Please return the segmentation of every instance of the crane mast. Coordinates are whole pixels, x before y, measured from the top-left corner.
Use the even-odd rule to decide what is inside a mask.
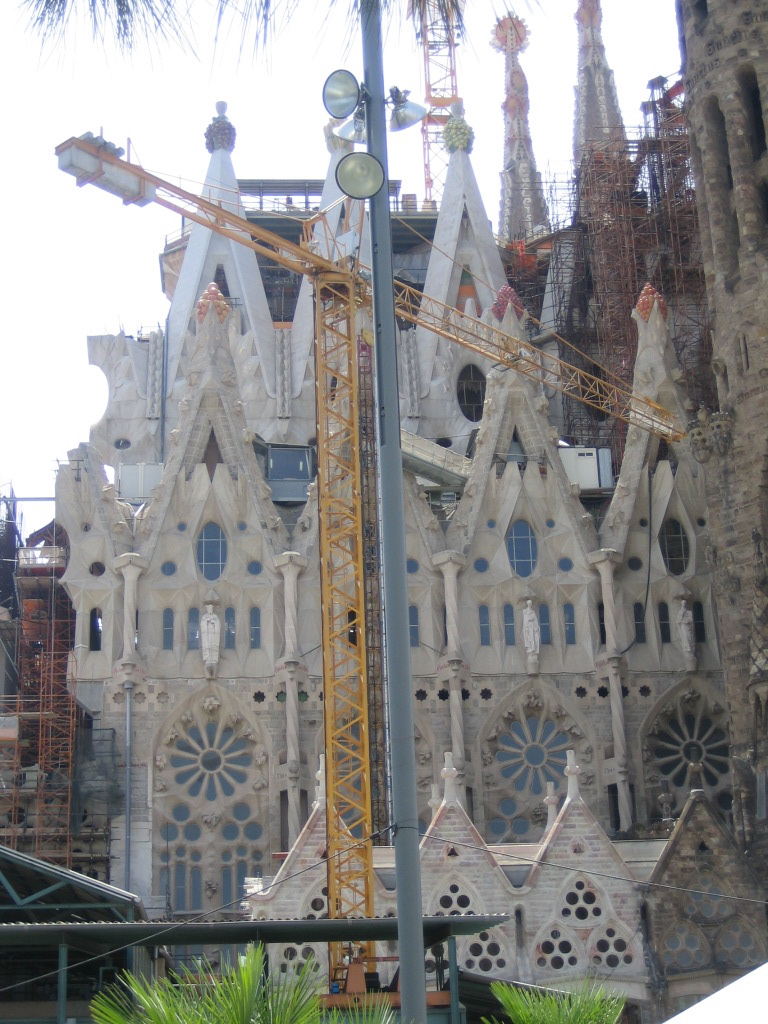
[[[439,204],[444,186],[448,160],[448,154],[442,143],[442,135],[451,113],[451,107],[460,101],[457,84],[456,57],[457,43],[461,34],[461,27],[453,22],[446,16],[444,5],[437,0],[427,0],[417,26],[417,34],[423,54],[425,85],[425,101],[428,106],[428,113],[421,123],[425,176],[425,199],[428,204]],[[412,7],[410,12],[416,21],[418,15]]]
[[[374,917],[371,796],[372,776],[369,707],[381,709],[381,692],[370,697],[372,675],[365,666],[370,655],[365,616],[376,596],[366,592],[366,559],[372,557],[370,529],[377,515],[369,500],[372,480],[370,417],[366,410],[366,374],[371,371],[364,319],[372,301],[370,284],[353,258],[333,256],[334,238],[327,232],[322,246],[331,256],[319,254],[314,228],[323,215],[305,222],[303,240],[298,246],[209,200],[186,191],[121,158],[103,141],[87,136],[67,140],[56,148],[60,168],[75,176],[79,185],[91,183],[134,205],[155,202],[244,245],[263,257],[310,278],[314,286],[316,398],[326,764],[329,915],[333,918]],[[397,317],[471,350],[501,366],[568,393],[596,409],[671,441],[685,435],[669,412],[609,374],[597,378],[492,325],[443,304],[398,281],[394,284]],[[331,976],[341,966],[343,950],[337,942],[330,949]],[[384,745],[379,734],[373,748]]]

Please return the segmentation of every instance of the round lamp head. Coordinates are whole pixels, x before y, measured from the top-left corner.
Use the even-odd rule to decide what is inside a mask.
[[[390,131],[394,132],[402,130],[416,124],[425,118],[429,112],[427,108],[410,100],[406,100],[402,103],[396,104],[393,110],[390,121]]]
[[[340,69],[331,73],[326,80],[322,90],[323,103],[327,111],[332,117],[341,119],[350,117],[357,107],[360,99],[360,87],[354,75],[345,69]]]
[[[367,199],[378,193],[384,184],[385,177],[383,167],[379,161],[368,153],[358,152],[349,154],[338,163],[335,175],[337,183],[342,192],[354,199]]]

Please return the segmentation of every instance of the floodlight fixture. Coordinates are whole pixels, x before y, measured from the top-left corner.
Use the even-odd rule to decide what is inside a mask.
[[[363,144],[367,141],[364,104],[360,103],[351,118],[338,128],[333,131],[333,134],[342,139],[357,144]]]
[[[427,116],[428,112],[427,108],[408,99],[409,90],[400,90],[396,87],[391,87],[390,92],[391,102],[393,106],[393,110],[390,120],[389,130],[393,132],[402,130],[416,124]]]
[[[355,152],[347,155],[338,163],[335,174],[336,181],[340,189],[351,198],[361,200],[368,199],[377,194],[384,185],[385,177],[383,166],[377,158],[367,153],[361,152]]]
[[[323,103],[328,113],[334,118],[343,119],[350,117],[359,105],[361,98],[361,87],[353,74],[345,69],[338,69],[330,74],[324,84],[322,93]]]

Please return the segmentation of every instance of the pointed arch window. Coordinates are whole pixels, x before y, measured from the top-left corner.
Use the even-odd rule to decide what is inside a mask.
[[[673,518],[668,518],[664,522],[659,533],[659,542],[663,559],[668,571],[674,575],[682,575],[687,568],[690,555],[690,544],[685,529],[679,521]]]
[[[706,643],[706,632],[704,616],[704,608],[702,602],[698,601],[694,601],[692,605],[692,614],[694,630],[694,638],[696,643]]]

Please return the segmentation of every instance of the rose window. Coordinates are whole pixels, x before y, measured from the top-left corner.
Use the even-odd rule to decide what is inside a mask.
[[[746,969],[756,966],[764,961],[764,953],[751,930],[738,920],[734,919],[723,926],[718,935],[714,946],[715,958],[717,962],[731,965],[739,968]]]
[[[448,891],[444,893],[440,896],[438,901],[440,909],[435,911],[435,916],[453,916],[476,913],[471,907],[471,897],[465,892],[461,891],[460,886],[454,883],[448,887]]]
[[[233,729],[209,721],[202,730],[196,726],[190,727],[186,735],[175,742],[175,753],[170,756],[171,767],[178,769],[175,775],[176,783],[186,787],[190,798],[202,794],[209,802],[235,794],[235,784],[244,784],[248,778],[246,770],[252,763],[245,739],[237,737]]]
[[[633,961],[633,956],[630,950],[628,941],[619,933],[615,927],[608,926],[594,944],[591,957],[591,961],[594,966],[614,969],[621,964],[630,965]]]
[[[688,887],[691,891],[685,894],[683,909],[686,915],[694,918],[704,923],[712,923],[716,921],[721,921],[733,915],[736,909],[732,902],[722,895],[722,889],[711,875],[706,874],[691,879]]]
[[[464,961],[464,967],[468,970],[472,971],[476,970],[488,974],[504,969],[507,965],[507,961],[505,957],[503,948],[495,936],[487,931],[482,931],[470,942]]]
[[[316,919],[324,919],[328,917],[327,900],[327,895],[328,891],[325,885],[319,894],[315,895],[310,902],[309,910],[303,916],[307,919],[313,920]]]
[[[578,963],[578,952],[572,939],[559,928],[553,928],[538,945],[536,963],[539,968],[547,968],[558,971],[563,969],[576,967]]]
[[[698,927],[688,921],[679,921],[666,935],[662,944],[662,956],[664,964],[668,971],[675,972],[698,970],[708,965],[710,959],[706,940]]]
[[[280,972],[284,974],[291,973],[299,973],[306,968],[315,974],[320,968],[320,958],[317,950],[310,945],[299,946],[295,945],[289,945],[282,948],[280,956]]]
[[[574,918],[579,922],[593,921],[601,917],[603,912],[599,902],[599,895],[595,889],[583,879],[578,879],[566,892],[560,914],[566,918]]]
[[[659,729],[654,737],[653,750],[656,763],[660,772],[676,787],[685,787],[690,763],[700,767],[703,782],[712,788],[717,787],[728,772],[728,737],[726,731],[718,725],[707,715],[688,712],[670,717]]]
[[[508,733],[498,736],[499,748],[496,753],[496,759],[502,764],[501,773],[518,792],[529,792],[535,795],[544,795],[547,782],[551,781],[557,785],[563,776],[566,763],[566,751],[570,742],[568,736],[559,730],[555,722],[550,719],[530,717],[523,720],[510,722]]]

